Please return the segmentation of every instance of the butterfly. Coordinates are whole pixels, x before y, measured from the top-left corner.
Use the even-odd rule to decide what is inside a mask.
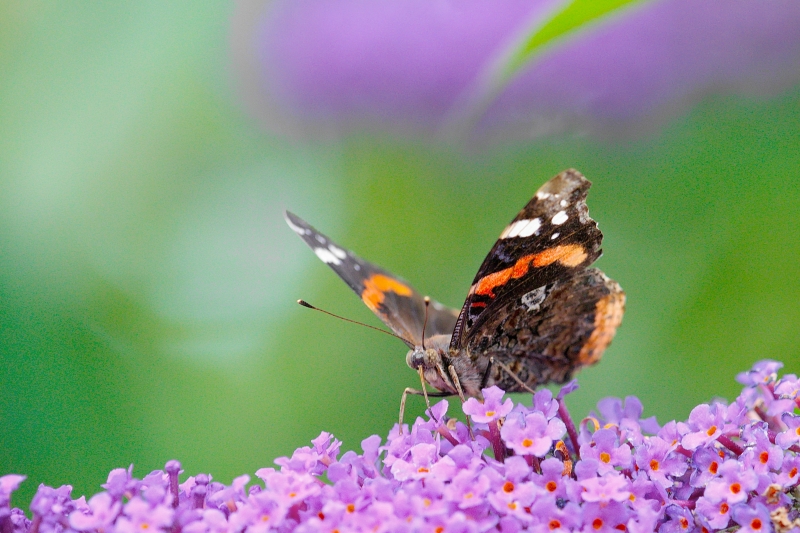
[[[287,211],[285,215],[288,224],[313,250],[409,348],[406,360],[410,367],[419,372],[421,380],[440,391],[440,395],[480,396],[483,388],[496,385],[508,392],[521,392],[549,382],[565,383],[578,368],[597,363],[614,336],[624,313],[625,295],[620,286],[598,269],[589,267],[601,254],[602,234],[588,212],[586,197],[591,183],[576,170],[569,169],[548,180],[502,232],[478,270],[460,312],[422,295],[404,280],[342,248],[297,216]]]

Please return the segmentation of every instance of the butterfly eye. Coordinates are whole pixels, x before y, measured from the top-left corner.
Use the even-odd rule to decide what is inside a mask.
[[[408,366],[415,370],[425,365],[425,352],[419,349],[410,350],[407,355],[407,362]]]

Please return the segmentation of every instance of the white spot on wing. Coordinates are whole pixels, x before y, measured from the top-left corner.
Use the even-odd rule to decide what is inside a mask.
[[[325,239],[322,235],[318,234],[315,234],[314,236],[317,241],[322,244],[325,244],[326,240]]]
[[[335,256],[342,260],[346,258],[346,252],[332,244],[329,244],[328,248]]]
[[[298,226],[292,222],[290,218],[287,216],[285,220],[291,229],[301,236],[306,234],[310,232],[308,229]]]
[[[541,226],[541,222],[539,218],[534,218],[536,219],[529,220],[519,233],[518,237],[528,237],[538,232],[538,231]]]
[[[560,225],[567,221],[568,220],[568,216],[565,211],[562,210],[555,214],[552,219],[552,223],[555,225]]]
[[[554,195],[549,193],[540,191],[535,194],[535,195],[537,199],[543,200],[549,198]]]
[[[507,236],[507,238],[512,238],[518,236],[520,231],[527,225],[528,221],[526,220],[519,220],[514,223],[512,227]]]
[[[551,240],[554,240],[559,237],[560,233],[558,232],[552,233]]]
[[[361,268],[361,266],[357,263],[353,263],[353,266],[354,270],[359,271]]]
[[[527,237],[537,232],[541,226],[541,221],[537,218],[531,220],[525,219],[517,221],[507,227],[500,236],[501,239],[519,237]]]
[[[324,262],[328,264],[340,265],[342,261],[335,255],[331,251],[326,248],[315,248],[314,251],[319,258]]]
[[[567,200],[561,200],[560,202],[560,206],[563,207],[567,207],[568,203]]]
[[[521,297],[521,302],[527,307],[529,312],[535,312],[539,310],[543,301],[545,300],[546,296],[546,291],[545,293],[546,286],[542,286],[527,293]]]

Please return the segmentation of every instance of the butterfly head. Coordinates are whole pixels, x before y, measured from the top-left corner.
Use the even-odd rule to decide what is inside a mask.
[[[450,391],[452,387],[443,375],[446,365],[446,355],[448,352],[450,340],[450,335],[436,335],[426,339],[424,348],[421,346],[416,346],[407,352],[406,361],[409,367],[416,371],[421,369],[425,380],[432,386],[440,390]]]

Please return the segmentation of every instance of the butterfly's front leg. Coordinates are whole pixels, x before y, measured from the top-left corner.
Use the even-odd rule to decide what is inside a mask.
[[[455,368],[452,364],[448,364],[448,370],[451,379],[458,393],[460,399],[463,407],[466,400],[464,395],[458,374]],[[471,439],[474,440],[474,436],[473,431],[471,425],[470,418],[467,414],[466,419],[467,425]],[[438,370],[442,373],[441,365],[439,365]]]
[[[413,389],[409,387],[405,388],[401,398],[399,417],[399,422],[400,432],[402,435],[403,429],[404,412],[407,396],[410,394],[424,396],[426,401],[427,410],[430,412],[430,404],[428,398],[431,397],[448,397],[453,395],[452,393],[443,391],[428,392],[425,388],[425,385],[423,381],[422,390]]]

